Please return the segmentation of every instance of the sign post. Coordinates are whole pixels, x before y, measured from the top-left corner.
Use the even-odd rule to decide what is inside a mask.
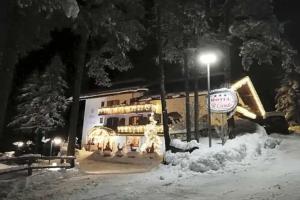
[[[233,115],[238,104],[238,98],[236,92],[230,89],[226,88],[222,88],[220,89],[212,90],[210,93],[209,97],[207,100],[208,111],[213,113],[217,113],[222,114],[222,124],[225,117],[226,120],[226,117],[231,116]],[[225,138],[224,129],[222,125],[222,134],[221,136],[223,146],[225,142]]]

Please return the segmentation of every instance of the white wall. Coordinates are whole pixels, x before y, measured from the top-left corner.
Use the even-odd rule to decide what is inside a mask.
[[[129,104],[131,98],[135,98],[140,96],[144,93],[140,92],[136,92],[132,93],[127,93],[108,96],[88,99],[85,100],[85,106],[84,117],[82,135],[82,145],[86,144],[88,131],[95,126],[101,126],[105,124],[108,117],[112,117],[110,116],[105,115],[99,116],[98,114],[98,110],[101,106],[101,102],[105,102],[104,107],[108,106],[107,105],[107,101],[114,100],[119,100],[121,104],[125,101]],[[124,117],[127,119],[125,119],[127,124],[128,122],[129,115],[125,117],[125,116],[126,115],[115,115],[113,116],[120,117]],[[102,124],[100,122],[100,117],[101,117],[105,118]],[[137,114],[135,114],[130,115],[133,116]]]

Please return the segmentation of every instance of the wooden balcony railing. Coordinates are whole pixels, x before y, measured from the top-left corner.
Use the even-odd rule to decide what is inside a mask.
[[[131,125],[127,126],[118,126],[117,128],[117,132],[120,134],[124,133],[131,134],[144,134],[146,127],[146,125]],[[157,127],[157,131],[158,133],[162,133],[163,131],[163,127],[164,126],[160,125],[155,126]]]
[[[118,106],[100,108],[98,110],[98,114],[100,115],[104,115],[121,114],[137,113],[150,112],[157,112],[157,105],[151,104],[143,104],[139,105],[116,105]]]

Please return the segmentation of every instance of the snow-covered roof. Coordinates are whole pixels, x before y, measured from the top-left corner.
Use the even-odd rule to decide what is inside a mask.
[[[105,96],[115,95],[120,94],[130,93],[139,92],[145,92],[149,90],[148,88],[142,87],[130,87],[128,88],[115,89],[109,90],[99,91],[86,94],[80,96],[80,100],[83,100],[91,98],[95,98]]]

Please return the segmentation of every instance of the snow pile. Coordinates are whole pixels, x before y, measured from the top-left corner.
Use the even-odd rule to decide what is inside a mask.
[[[3,164],[0,163],[0,170],[11,168],[11,166]]]
[[[175,153],[167,152],[165,158],[167,163],[169,163],[172,165],[178,166],[183,169],[189,169],[196,172],[204,172],[212,170],[218,170],[223,168],[231,163],[245,161],[249,161],[262,154],[264,149],[268,149],[275,148],[280,142],[278,139],[272,138],[267,135],[265,131],[262,127],[258,127],[257,132],[252,134],[246,134],[238,137],[233,140],[228,140],[224,146],[222,146],[219,144],[214,144],[210,149],[206,143],[206,145],[202,144],[197,144],[200,148],[190,153],[187,152],[183,153]],[[181,143],[175,140],[175,144],[179,146],[184,147],[184,143]],[[188,146],[186,143],[186,147]]]
[[[187,150],[191,149],[195,147],[199,147],[199,145],[196,140],[193,140],[189,142],[185,142],[178,139],[173,139],[172,141],[171,139],[170,145],[179,149],[186,150]]]

